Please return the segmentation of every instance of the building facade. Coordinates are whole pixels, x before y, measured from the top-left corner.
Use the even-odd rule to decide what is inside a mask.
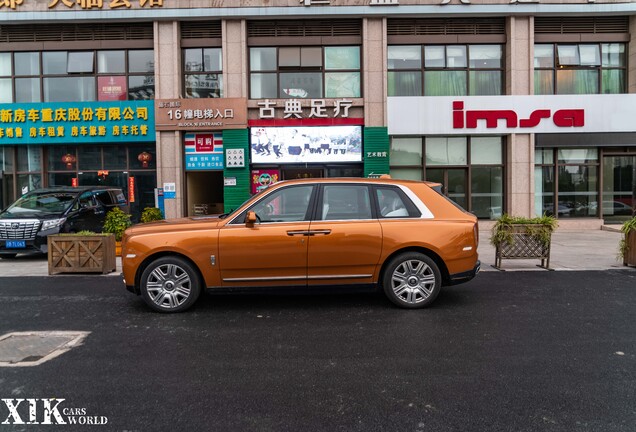
[[[233,1],[121,0],[9,0],[0,2],[0,205],[4,207],[24,192],[39,186],[105,184],[122,186],[136,215],[145,207],[162,201],[168,218],[231,210],[272,181],[310,177],[365,176],[389,173],[394,177],[441,182],[447,195],[486,222],[505,213],[526,216],[555,214],[564,228],[595,228],[631,217],[636,208],[636,82],[636,2],[525,0],[502,1],[440,0],[237,0]]]

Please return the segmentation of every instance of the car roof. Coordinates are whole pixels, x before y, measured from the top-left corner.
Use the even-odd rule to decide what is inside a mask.
[[[121,191],[121,188],[114,187],[110,186],[80,186],[76,187],[66,186],[50,186],[50,187],[35,189],[28,193],[42,193],[57,192],[80,193],[92,190],[114,190]]]
[[[434,182],[411,180],[396,179],[388,177],[367,178],[353,177],[332,177],[328,178],[315,178],[301,179],[285,180],[275,183],[275,185],[290,184],[317,183],[348,183],[383,184],[406,185],[421,184],[425,184],[431,187],[439,186],[439,183]]]

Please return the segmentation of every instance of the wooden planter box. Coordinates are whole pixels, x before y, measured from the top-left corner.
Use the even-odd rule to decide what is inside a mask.
[[[496,250],[495,267],[500,270],[502,259],[541,259],[541,267],[549,270],[550,252],[550,241],[546,246],[535,237],[527,233],[527,229],[538,228],[542,225],[522,224],[512,225],[512,243],[503,242],[502,244],[496,245]]]
[[[48,251],[48,269],[50,275],[62,273],[99,273],[106,274],[116,270],[115,249],[115,238],[113,234],[105,235],[87,235],[60,234],[47,237]]]
[[[636,231],[630,231],[626,236],[625,240],[628,248],[623,257],[623,264],[626,266],[636,266]]]

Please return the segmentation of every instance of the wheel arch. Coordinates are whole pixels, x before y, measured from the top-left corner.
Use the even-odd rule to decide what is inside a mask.
[[[139,295],[141,294],[140,288],[141,276],[150,263],[160,258],[167,257],[178,257],[188,262],[196,270],[202,290],[206,288],[205,280],[201,271],[197,264],[194,261],[184,254],[172,251],[160,251],[145,258],[138,267],[135,274],[134,287],[135,293]]]
[[[442,286],[449,285],[450,281],[449,271],[443,259],[436,253],[430,249],[418,246],[410,246],[395,251],[388,256],[386,258],[382,264],[380,271],[378,280],[380,285],[381,285],[388,265],[395,257],[404,253],[413,252],[418,252],[428,256],[436,263],[441,274],[442,282]]]

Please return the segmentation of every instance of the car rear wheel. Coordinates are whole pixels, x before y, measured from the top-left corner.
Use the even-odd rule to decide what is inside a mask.
[[[395,304],[401,307],[414,309],[424,307],[433,302],[441,290],[441,274],[437,265],[429,256],[416,252],[409,252],[400,255],[391,260],[387,266],[383,279],[383,286],[386,296]]]
[[[176,256],[159,258],[148,265],[142,274],[140,283],[142,296],[145,302],[153,309],[160,312],[174,313],[184,311],[193,305],[199,297],[201,290],[201,280],[198,270],[185,259]]]

